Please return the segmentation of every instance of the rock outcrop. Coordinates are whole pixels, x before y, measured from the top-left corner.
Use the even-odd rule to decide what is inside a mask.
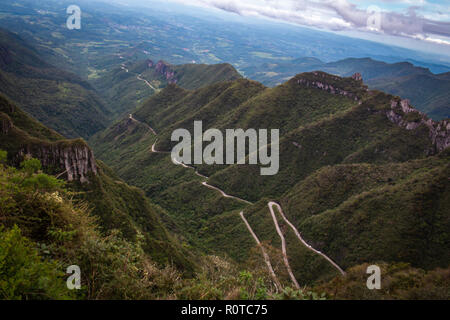
[[[352,75],[352,79],[356,80],[357,81],[363,81],[362,75],[360,73],[356,73]]]
[[[98,171],[95,159],[92,151],[83,140],[68,140],[53,142],[43,141],[29,136],[20,129],[15,127],[8,115],[0,112],[0,139],[7,139],[13,141],[18,145],[22,145],[18,152],[16,149],[13,159],[13,164],[18,165],[28,156],[38,159],[41,161],[43,167],[51,171],[59,172],[62,170],[68,181],[80,181],[82,184],[88,182],[88,177],[90,173],[97,175]],[[25,138],[27,139],[22,141],[18,137]]]
[[[79,181],[82,183],[88,182],[89,175],[97,175],[98,170],[94,156],[92,151],[83,139],[70,140],[65,140],[57,134],[51,134],[51,130],[48,130],[31,118],[27,116],[12,104],[5,100],[1,103],[0,120],[0,148],[6,150],[13,165],[19,166],[22,161],[28,157],[32,157],[40,160],[45,171],[50,174],[59,174],[60,177],[66,177],[68,181]],[[41,132],[40,136],[35,136],[33,132]]]
[[[68,181],[80,181],[82,184],[88,182],[88,177],[90,173],[97,175],[98,170],[92,150],[87,145],[76,143],[72,144],[69,142],[52,143],[54,144],[30,145],[21,150],[17,156],[19,159],[23,158],[27,155],[29,155],[40,160],[44,168],[57,168],[64,170],[62,176],[66,176]]]
[[[170,65],[161,60],[157,63],[155,64],[152,60],[148,60],[146,65],[150,68],[154,68],[156,72],[165,78],[169,84],[175,84],[179,81],[176,77],[175,71],[172,69]]]
[[[162,61],[160,61],[156,64],[155,68],[156,72],[157,72],[165,77],[169,84],[175,84],[177,83],[177,79],[175,77],[175,73],[171,68],[169,65]]]
[[[321,72],[313,72],[299,75],[296,79],[297,83],[301,85],[309,88],[310,87],[322,90],[327,92],[331,94],[340,95],[344,96],[355,101],[361,101],[361,93],[367,91],[367,87],[362,85],[362,81],[357,81],[359,82],[357,86],[356,85],[349,89],[344,88],[344,83],[345,79],[349,79],[351,81],[355,84],[355,79],[349,78],[342,78]]]
[[[430,153],[438,153],[450,146],[450,120],[444,120],[437,122],[430,119],[423,113],[410,106],[409,100],[394,100],[391,101],[390,110],[386,110],[386,115],[389,120],[395,124],[407,130],[413,130],[422,125],[426,126],[429,130],[429,134],[432,144],[435,149]]]

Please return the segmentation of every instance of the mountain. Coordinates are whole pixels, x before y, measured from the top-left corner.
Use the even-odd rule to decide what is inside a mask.
[[[0,92],[20,106],[27,112],[46,125],[67,137],[73,138],[82,137],[86,138],[96,132],[106,127],[110,113],[91,85],[74,74],[58,69],[42,60],[36,50],[18,36],[0,28]]]
[[[0,194],[1,198],[0,249],[5,258],[0,268],[1,275],[7,277],[0,285],[8,299],[42,299],[42,295],[49,299],[258,299],[282,299],[285,285],[288,291],[288,282],[283,282],[283,287],[275,287],[257,255],[248,255],[250,270],[242,272],[241,266],[231,259],[210,254],[190,245],[191,235],[184,235],[177,222],[162,208],[151,201],[138,188],[129,186],[102,162],[95,159],[93,153],[84,140],[66,140],[59,134],[36,121],[4,97],[0,96]],[[66,266],[75,264],[83,270],[82,289],[75,293],[66,288]],[[297,299],[318,299],[316,292],[299,290]],[[129,127],[142,125],[130,119]],[[224,201],[224,208],[233,203]],[[215,199],[205,198],[204,203]],[[223,201],[214,194],[216,201]],[[243,281],[244,276],[250,278]]]
[[[191,245],[205,252],[227,256],[239,263],[245,263],[256,244],[239,215],[241,210],[266,248],[277,274],[284,283],[291,281],[282,261],[281,244],[267,205],[270,200],[276,200],[284,211],[287,218],[301,233],[307,243],[325,253],[345,270],[366,262],[408,263],[414,267],[430,270],[441,267],[446,268],[449,218],[445,199],[449,196],[448,173],[448,147],[450,143],[450,126],[447,120],[436,122],[412,107],[405,99],[368,88],[357,76],[344,78],[321,72],[301,73],[280,86],[268,88],[257,82],[245,79],[223,82],[189,91],[172,83],[141,105],[134,113],[91,139],[91,143],[99,158],[104,160],[128,183],[138,186],[168,212]],[[168,153],[175,144],[169,140],[174,129],[184,128],[193,133],[193,120],[203,120],[203,129],[252,128],[280,129],[280,170],[276,176],[261,176],[259,165],[195,165],[197,172],[173,164]],[[294,274],[302,284],[315,284],[328,281],[340,274],[328,261],[301,243],[289,225],[276,213],[281,228],[286,238],[289,261]],[[221,192],[253,202],[247,203],[235,198],[224,198]],[[207,184],[223,191],[202,185],[208,175]],[[379,236],[385,234],[386,238],[376,243]]]
[[[147,253],[157,262],[162,264],[171,261],[182,270],[193,271],[193,262],[189,260],[189,254],[182,249],[178,242],[167,230],[162,221],[165,212],[150,202],[139,189],[129,186],[122,181],[104,164],[96,160],[91,150],[83,139],[67,140],[54,131],[47,128],[29,116],[5,98],[0,96],[0,106],[1,134],[0,149],[7,151],[9,164],[17,166],[29,156],[39,159],[46,173],[65,178],[68,182],[68,187],[78,201],[86,202],[93,214],[99,218],[101,229],[105,232],[115,229],[119,230],[126,239],[135,242],[141,236],[143,250]]]
[[[450,259],[450,123],[448,111],[450,71],[445,54],[429,54],[271,21],[151,0],[147,7],[82,0],[82,29],[70,31],[64,24],[69,0],[17,0],[13,3],[0,3],[0,25],[18,33],[0,32],[0,291],[5,299],[229,299],[449,299]],[[279,149],[275,149],[274,141],[260,141],[257,151],[270,150],[276,175],[262,175],[262,165],[238,164],[181,164],[170,156],[176,143],[170,139],[175,129],[186,129],[192,136],[195,121],[202,121],[203,129],[279,129]],[[82,270],[82,289],[71,291],[66,287],[66,267],[76,265]],[[368,267],[375,265],[381,268],[381,290],[367,290]],[[259,152],[245,152],[246,160]],[[297,58],[299,52],[312,58]]]
[[[59,67],[74,72],[84,79],[94,79],[121,63],[120,55],[138,60],[150,58],[155,61],[164,60],[175,65],[197,62],[209,64],[230,63],[239,71],[253,65],[272,64],[297,58],[300,52],[306,56],[315,57],[326,62],[344,59],[350,57],[368,57],[387,62],[410,61],[416,65],[427,67],[435,73],[449,72],[448,55],[427,53],[336,34],[290,24],[279,23],[265,19],[222,13],[204,8],[192,7],[178,3],[172,4],[166,1],[147,1],[141,5],[82,0],[78,4],[84,11],[83,22],[84,27],[78,31],[68,30],[64,22],[67,16],[64,12],[72,2],[68,1],[45,0],[38,3],[27,0],[17,0],[13,3],[5,2],[0,3],[1,17],[0,23],[3,27],[18,33],[27,41],[35,46],[44,59]],[[298,70],[292,76],[305,70]]]
[[[434,74],[428,69],[415,66],[409,62],[387,63],[367,58],[352,58],[326,63],[314,58],[301,58],[288,62],[274,63],[250,67],[243,69],[245,75],[270,86],[274,86],[290,79],[298,73],[319,70],[344,77],[348,77],[356,73],[360,73],[365,82],[370,88],[379,90],[409,99],[416,108],[436,120],[450,118],[449,96],[450,84],[448,73]]]
[[[148,59],[147,60],[131,63],[123,63],[120,68],[116,68],[99,78],[93,82],[98,91],[103,94],[105,100],[109,102],[110,107],[116,115],[127,114],[132,111],[140,104],[152,95],[158,92],[170,84],[176,84],[186,89],[195,89],[222,81],[235,80],[242,77],[230,64],[205,65],[197,64],[171,65],[163,61],[160,61],[156,63]]]

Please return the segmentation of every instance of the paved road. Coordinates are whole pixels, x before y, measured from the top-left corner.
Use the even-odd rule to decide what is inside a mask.
[[[137,75],[137,79],[140,81],[141,81],[145,82],[147,86],[151,88],[153,91],[158,92],[161,90],[155,88],[146,80],[142,78],[142,74],[138,74],[140,75]],[[122,64],[121,67],[121,69],[125,71],[127,73],[129,73],[129,69],[126,68],[125,64]]]
[[[285,238],[279,226],[273,207],[276,207],[284,220],[292,229],[300,242],[310,250],[320,255],[328,261],[344,276],[346,275],[345,271],[336,264],[333,260],[323,253],[315,249],[305,241],[295,227],[286,217],[280,205],[274,202],[269,202],[268,206],[274,222],[277,232],[280,237],[282,244],[283,259],[291,280],[297,289],[301,289],[293,273],[288,260]],[[261,249],[267,266],[277,288],[282,288],[275,274],[270,262],[270,258],[265,251],[258,238],[245,218],[242,211],[240,215],[257,244]],[[201,174],[194,168],[178,161],[174,158],[172,158],[172,162],[176,165],[180,165],[188,169],[194,170],[196,175],[197,175],[207,180],[201,183],[206,187],[219,192],[223,197],[235,199],[236,200],[251,205],[252,203],[246,200],[233,196],[227,194],[219,188],[212,186],[207,183],[208,177]],[[157,139],[150,150],[154,153],[163,153],[167,154],[171,152],[156,151],[156,147]],[[156,136],[156,132],[148,125],[147,126]],[[130,119],[139,122],[139,121],[133,118],[132,114],[130,114]]]
[[[149,87],[156,92],[157,92],[161,91],[155,88],[146,80],[142,78],[142,74],[141,74],[137,76],[137,79],[141,81],[144,81],[148,87]]]
[[[131,113],[128,118],[134,122],[139,123],[147,127],[147,129],[153,133],[155,135],[157,135],[156,131],[147,124],[142,122],[135,119]]]
[[[257,244],[260,248],[262,252],[264,260],[269,270],[271,276],[274,282],[277,289],[281,289],[282,287],[275,273],[271,264],[270,259],[268,255],[257,236],[252,229],[250,225],[245,217],[243,212],[240,212],[240,216],[241,218],[244,222],[251,235],[252,235],[255,240]]]
[[[273,206],[269,205],[271,204],[269,202],[268,206],[273,219],[274,224],[276,228],[278,234],[281,240],[282,244],[282,248],[283,260],[290,277],[294,285],[297,289],[301,289],[293,273],[289,263],[287,254],[286,245],[286,241],[284,236],[281,230],[275,213],[274,214]]]
[[[209,188],[217,191],[220,192],[223,197],[228,198],[234,199],[238,201],[246,203],[251,205],[252,203],[246,200],[242,199],[238,197],[232,196],[227,194],[222,190],[214,186],[209,185],[207,182],[203,182],[202,184],[207,187]]]
[[[264,248],[258,238],[245,218],[243,212],[239,214],[247,227],[249,231],[257,243],[261,250],[266,264],[276,287],[279,291],[282,287],[276,276],[271,264],[270,259]],[[224,191],[216,187],[210,185],[205,181],[201,183],[206,187],[220,192],[223,197],[230,198],[249,204],[253,204],[246,200],[226,194]],[[180,162],[173,158],[172,162],[177,165],[181,165],[186,168],[195,170],[195,174],[207,180],[210,178],[201,174],[194,168]],[[158,135],[157,134],[154,129],[146,124],[134,119],[132,114],[130,114],[129,117],[132,121],[137,122],[144,124],[154,135]],[[156,150],[157,139],[152,146],[151,151],[154,153],[171,153]],[[141,78],[141,75],[137,75],[137,80],[144,81],[153,90],[158,91],[146,80]],[[121,68],[128,73],[130,71],[122,64]],[[298,288],[298,282],[297,285]]]
[[[234,199],[238,201],[246,203],[251,205],[252,203],[248,201],[235,196],[227,195],[224,191],[217,187],[208,184],[207,181],[202,181],[202,185],[208,188],[219,192],[223,197],[228,198]],[[205,179],[209,179],[209,177],[203,175],[198,172],[194,167],[190,166],[187,165],[178,161],[174,158],[172,158],[172,162],[177,165],[180,165],[186,168],[194,170],[196,175],[201,177]],[[154,148],[152,146],[152,152]]]
[[[320,255],[328,261],[344,276],[346,275],[345,271],[334,262],[333,260],[323,253],[315,249],[304,240],[301,236],[297,229],[286,217],[281,207],[278,203],[273,202],[269,202],[269,208],[271,208],[271,212],[273,212],[273,206],[277,207],[278,210],[284,220],[292,229],[301,243],[307,247],[310,250]]]

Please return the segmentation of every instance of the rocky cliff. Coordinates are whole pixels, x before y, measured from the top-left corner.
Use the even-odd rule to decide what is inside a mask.
[[[22,158],[26,155],[30,155],[35,158],[39,159],[45,168],[57,168],[64,170],[60,175],[67,178],[68,181],[79,181],[83,183],[89,182],[88,177],[90,173],[97,175],[98,171],[95,159],[93,153],[89,147],[83,143],[63,142],[59,142],[51,144],[26,145],[17,155],[18,158]]]
[[[427,127],[429,131],[429,136],[433,149],[429,151],[429,154],[435,154],[440,152],[450,146],[450,120],[434,121],[424,114],[411,106],[409,100],[403,100],[397,97],[391,100],[390,106],[385,109],[385,115],[390,121],[407,130],[414,130],[423,125]],[[293,80],[298,85],[309,88],[314,88],[325,91],[332,94],[345,96],[362,104],[364,97],[367,97],[367,93],[371,96],[375,92],[369,90],[363,83],[362,75],[358,73],[349,78],[343,78],[331,75],[317,70],[316,72],[304,73],[297,76]]]
[[[40,160],[44,168],[51,172],[66,178],[69,181],[79,181],[82,183],[86,183],[90,174],[97,175],[98,171],[95,158],[92,151],[83,140],[66,140],[51,142],[39,139],[31,136],[26,132],[20,128],[14,126],[13,122],[7,114],[0,112],[0,148],[6,150],[10,156],[12,161],[15,165],[19,165],[27,156],[31,156]]]
[[[435,149],[430,152],[433,153],[438,153],[450,146],[450,120],[444,120],[437,122],[430,119],[423,113],[410,106],[409,100],[394,99],[391,101],[390,110],[386,110],[386,115],[389,120],[399,126],[408,130],[413,130],[422,125],[426,126],[429,131],[429,136]]]
[[[342,78],[325,73],[324,72],[316,71],[317,72],[305,73],[301,74],[294,78],[294,81],[298,84],[305,87],[319,89],[327,92],[331,94],[340,95],[347,97],[355,101],[361,101],[363,95],[368,90],[366,86],[363,85],[361,76],[356,74],[350,78]]]
[[[170,65],[161,60],[157,63],[155,64],[152,60],[148,60],[146,65],[150,68],[154,68],[156,72],[165,78],[169,84],[175,84],[179,81],[176,77],[175,71],[172,69]]]
[[[25,157],[30,156],[40,160],[44,168],[54,171],[60,175],[58,176],[65,178],[69,181],[78,181],[82,183],[89,182],[89,174],[98,175],[98,170],[94,155],[90,148],[85,143],[76,143],[69,141],[63,141],[49,144],[45,143],[29,144],[25,146],[15,155],[14,160],[16,164],[21,162]]]

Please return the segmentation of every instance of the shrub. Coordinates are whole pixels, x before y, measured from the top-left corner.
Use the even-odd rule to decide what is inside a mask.
[[[22,236],[19,228],[15,226],[11,229],[6,231],[3,227],[0,227],[0,298],[4,299],[21,300],[21,299],[28,300],[32,299],[36,300],[45,299],[67,299],[71,298],[63,277],[64,273],[58,264],[54,262],[44,261],[33,246],[32,242]]]

